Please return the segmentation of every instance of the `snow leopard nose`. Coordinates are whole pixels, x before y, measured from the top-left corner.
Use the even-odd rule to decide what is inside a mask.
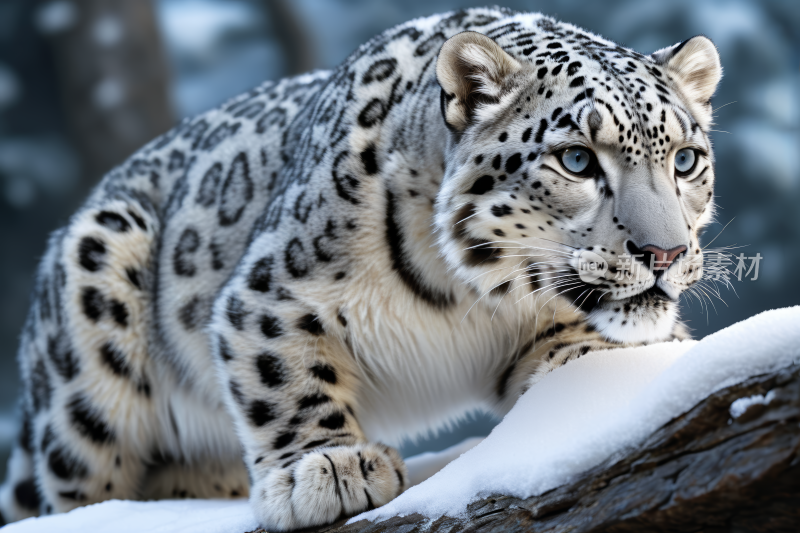
[[[627,246],[629,253],[643,263],[656,274],[660,274],[668,269],[676,258],[687,251],[687,246],[681,245],[667,250],[653,245],[646,245],[640,248],[631,241],[627,241]]]

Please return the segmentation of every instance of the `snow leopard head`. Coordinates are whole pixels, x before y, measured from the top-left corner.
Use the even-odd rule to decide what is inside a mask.
[[[570,26],[542,16],[533,28],[521,28],[495,40],[474,31],[457,34],[443,45],[437,63],[442,115],[450,134],[444,183],[437,200],[436,222],[445,256],[461,277],[482,294],[506,295],[522,305],[555,299],[579,308],[598,331],[618,342],[651,342],[669,338],[676,322],[678,297],[704,276],[698,234],[713,216],[714,162],[708,132],[713,118],[710,100],[722,75],[718,52],[711,41],[701,35],[646,56]]]

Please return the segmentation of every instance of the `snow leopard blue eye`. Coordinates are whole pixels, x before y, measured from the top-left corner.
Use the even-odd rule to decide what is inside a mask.
[[[593,156],[590,151],[582,147],[571,147],[562,151],[560,155],[560,161],[563,167],[568,171],[573,174],[584,176],[590,175],[594,169]]]
[[[694,168],[696,163],[697,157],[695,150],[690,148],[683,148],[676,153],[675,160],[675,168],[678,175],[688,175]]]

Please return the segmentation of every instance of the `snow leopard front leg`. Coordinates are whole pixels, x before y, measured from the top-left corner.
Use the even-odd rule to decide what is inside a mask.
[[[644,343],[626,344],[610,341],[595,331],[593,327],[585,323],[580,323],[572,327],[566,327],[564,334],[559,340],[558,335],[553,342],[545,344],[538,364],[527,379],[522,392],[526,390],[542,379],[550,372],[590,352],[626,347],[640,346]],[[669,341],[690,339],[687,328],[681,322],[676,322],[669,337]]]
[[[405,490],[408,477],[404,463],[396,451],[385,445],[367,442],[356,418],[354,408],[359,383],[356,365],[346,346],[346,319],[338,309],[310,303],[298,296],[303,287],[279,286],[272,274],[273,258],[265,255],[243,270],[248,274],[235,276],[216,301],[211,328],[211,338],[223,391],[237,428],[251,480],[251,505],[262,526],[272,530],[286,530],[324,524],[386,503]]]
[[[502,414],[508,411],[520,396],[554,370],[591,352],[634,346],[633,344],[626,344],[610,341],[597,332],[593,327],[582,320],[573,320],[554,321],[551,327],[539,332],[535,337],[524,344],[497,376],[496,387],[498,414]],[[674,326],[669,340],[684,340],[690,338],[685,326],[678,321]]]
[[[522,343],[519,348],[505,365],[500,367],[496,376],[496,411],[498,415],[503,415],[511,409],[520,396],[554,370],[592,351],[604,350],[622,347],[619,343],[609,342],[584,321],[573,317],[559,317],[548,327],[537,332],[535,336]]]

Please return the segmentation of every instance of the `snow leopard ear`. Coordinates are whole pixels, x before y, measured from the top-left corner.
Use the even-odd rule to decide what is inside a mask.
[[[711,112],[710,99],[714,93],[722,76],[722,69],[718,52],[712,41],[704,36],[700,35],[653,53],[652,57],[656,63],[665,67],[689,105],[695,118],[711,122]]]
[[[455,131],[463,131],[470,123],[476,110],[480,105],[498,102],[508,77],[517,72],[522,68],[519,62],[507,53],[492,39],[476,32],[468,31],[457,34],[445,42],[438,55],[436,71],[438,81],[443,90],[441,103],[443,116],[448,126]]]

